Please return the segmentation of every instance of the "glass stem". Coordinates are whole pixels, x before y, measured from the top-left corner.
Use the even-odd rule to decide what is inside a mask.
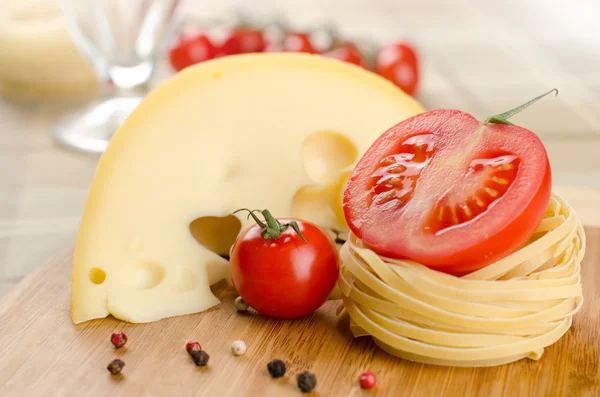
[[[108,68],[106,76],[109,84],[119,93],[146,93],[149,89],[149,83],[154,70],[154,61],[148,60],[133,66],[127,66],[113,65]]]

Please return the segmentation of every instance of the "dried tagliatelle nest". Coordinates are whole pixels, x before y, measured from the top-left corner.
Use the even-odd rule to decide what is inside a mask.
[[[352,234],[341,250],[342,267],[339,283],[344,306],[350,317],[350,328],[355,337],[370,335],[381,348],[391,354],[412,361],[441,365],[477,367],[500,365],[524,358],[536,360],[542,356],[544,348],[554,343],[565,334],[572,324],[572,317],[580,308],[583,302],[580,274],[580,265],[585,249],[585,236],[582,225],[570,206],[558,196],[553,195],[543,220],[527,245],[518,251],[488,266],[462,277],[457,277],[433,270],[413,261],[384,258],[362,245],[361,241]]]

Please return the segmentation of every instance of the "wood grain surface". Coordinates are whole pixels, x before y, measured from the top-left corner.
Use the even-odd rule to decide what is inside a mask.
[[[216,291],[224,302],[201,314],[177,317],[147,324],[128,324],[111,317],[74,326],[69,317],[71,250],[60,255],[25,279],[0,302],[0,396],[297,396],[302,395],[296,385],[296,375],[306,369],[317,375],[317,387],[311,396],[599,396],[600,278],[600,228],[587,228],[588,248],[582,267],[582,276],[585,304],[575,317],[572,329],[553,346],[549,347],[540,361],[522,360],[512,364],[489,368],[454,368],[417,364],[398,359],[379,350],[369,338],[353,339],[347,328],[347,319],[335,317],[336,301],[329,302],[311,316],[293,321],[272,320],[253,313],[237,313],[233,305],[234,293],[224,289]],[[211,357],[208,367],[196,368],[185,351],[184,345],[187,340],[198,340]],[[267,374],[266,365],[273,358],[283,359],[289,367],[285,378],[274,380]],[[357,378],[364,369],[377,373],[378,381],[376,388],[369,391],[360,389]],[[111,332],[124,331],[130,336],[126,347],[116,351],[109,342]],[[114,358],[121,358],[126,364],[121,376],[110,376],[105,366]],[[237,339],[243,339],[249,347],[245,356],[235,357],[230,352],[230,344]]]

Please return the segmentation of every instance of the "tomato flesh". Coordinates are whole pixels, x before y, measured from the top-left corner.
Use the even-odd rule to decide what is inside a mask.
[[[290,228],[283,232],[282,236],[274,240],[264,239],[261,235],[261,229],[258,225],[249,228],[240,235],[232,247],[230,258],[230,265],[232,282],[240,295],[249,305],[263,315],[279,318],[295,318],[309,314],[316,310],[327,300],[337,281],[339,270],[338,256],[335,244],[326,232],[312,223],[296,220],[306,243]],[[289,220],[280,220],[281,224],[289,223]]]
[[[437,110],[416,116],[393,127],[382,135],[362,157],[350,178],[344,196],[344,209],[347,221],[353,232],[375,251],[384,256],[416,260],[432,268],[456,275],[463,275],[487,265],[517,250],[526,244],[543,217],[551,195],[551,172],[546,152],[539,138],[529,130],[513,125],[483,125],[469,114],[453,110]]]

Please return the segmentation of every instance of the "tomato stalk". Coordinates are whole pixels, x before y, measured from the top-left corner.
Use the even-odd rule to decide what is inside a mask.
[[[491,116],[482,123],[485,125],[490,123],[499,124],[507,124],[511,125],[514,124],[507,120],[514,115],[519,113],[533,104],[539,100],[552,93],[555,92],[555,96],[559,95],[557,89],[553,89],[515,108],[500,114]]]
[[[278,239],[287,228],[290,227],[297,233],[302,240],[306,242],[306,240],[302,234],[296,221],[291,221],[285,224],[281,224],[267,209],[261,210],[251,210],[244,208],[235,211],[234,214],[241,211],[248,211],[248,219],[250,215],[261,228],[261,237],[265,239],[274,240]],[[256,211],[263,215],[265,222],[261,221],[255,214]]]

